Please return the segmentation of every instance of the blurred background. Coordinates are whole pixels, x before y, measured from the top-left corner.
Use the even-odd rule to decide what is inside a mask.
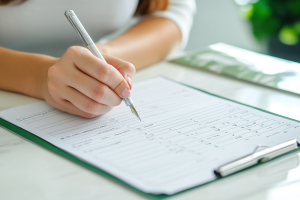
[[[195,0],[197,5],[197,12],[194,18],[194,23],[191,32],[190,39],[185,51],[192,51],[207,47],[209,45],[221,42],[257,52],[271,55],[293,61],[300,62],[300,0]],[[34,23],[27,23],[31,18],[35,18],[35,14],[38,13],[38,9],[29,5],[33,2],[41,6],[45,5],[44,1],[38,1],[30,0],[23,5],[4,9],[0,9],[0,22],[2,29],[0,29],[0,35],[5,34],[9,39],[0,39],[0,46],[22,51],[37,52],[55,56],[61,56],[65,51],[67,47],[74,45],[83,45],[78,36],[67,22],[62,15],[57,15],[58,10],[62,14],[66,8],[59,4],[54,4],[49,1],[48,4],[54,6],[47,10],[47,15],[52,16],[47,18],[47,23],[52,24],[56,29],[49,31],[44,31],[43,34],[36,34],[33,38],[31,30],[38,30],[38,27],[46,22],[42,18]],[[91,15],[99,14],[99,7],[89,7],[89,15],[85,15],[80,2],[72,6],[74,10],[82,10],[81,18],[82,22],[89,21]],[[99,27],[93,25],[93,23],[86,23],[86,30],[94,30]],[[13,17],[9,19],[9,23],[3,16],[8,16],[8,14],[19,17]],[[45,36],[51,38],[57,35],[53,40],[45,41]],[[52,34],[55,31],[59,31],[60,34]],[[96,35],[90,35],[94,38],[100,38]],[[18,32],[22,32],[21,37],[19,36]],[[99,21],[104,24],[106,20]],[[101,33],[102,36],[108,33]],[[15,32],[19,37],[15,37]],[[57,12],[51,12],[56,9]],[[98,34],[97,30],[93,32]],[[22,16],[26,16],[23,20]],[[54,45],[53,41],[57,41]]]
[[[300,46],[299,42],[300,28],[300,0],[196,0],[198,11],[194,19],[194,24],[190,36],[189,42],[186,48],[187,51],[191,51],[206,47],[208,45],[220,42],[226,43],[235,46],[258,52],[263,53],[290,60],[300,62]]]
[[[197,13],[194,19],[194,23],[193,27],[191,31],[189,42],[186,48],[187,51],[198,50],[196,49],[202,48],[215,43],[221,42],[225,43],[250,50],[261,52],[267,52],[263,45],[258,43],[255,39],[252,33],[251,28],[248,22],[243,18],[239,7],[234,0],[196,0],[197,8]]]

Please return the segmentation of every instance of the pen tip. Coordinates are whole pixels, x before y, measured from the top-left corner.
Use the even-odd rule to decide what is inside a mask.
[[[138,117],[139,120],[142,121],[135,108],[133,105],[130,105],[130,108],[133,114],[137,116],[135,117]]]

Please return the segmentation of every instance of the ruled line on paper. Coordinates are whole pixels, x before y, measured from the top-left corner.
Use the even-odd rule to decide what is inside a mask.
[[[196,185],[215,178],[212,172],[217,165],[237,156],[246,154],[253,150],[257,142],[275,144],[285,141],[291,137],[299,137],[299,123],[282,118],[204,93],[195,90],[162,78],[158,78],[136,84],[132,93],[135,103],[143,120],[141,123],[132,114],[125,105],[120,105],[108,113],[93,119],[87,119],[72,115],[53,109],[45,103],[38,103],[17,108],[10,111],[0,112],[0,116],[37,135],[64,150],[120,178],[124,181],[144,191],[150,191],[154,193],[166,193],[170,194],[181,191],[192,184]]]

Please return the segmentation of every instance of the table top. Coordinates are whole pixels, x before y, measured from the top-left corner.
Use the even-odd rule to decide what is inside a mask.
[[[32,200],[55,199],[73,200],[82,199],[88,200],[99,199],[117,199],[128,200],[147,199],[133,191],[61,157],[0,127],[0,199],[28,199]],[[214,199],[247,200],[265,200],[300,199],[300,167],[299,163],[300,152],[295,152],[226,178],[205,185],[174,196],[168,199],[201,199],[210,200]],[[236,101],[273,112],[293,119],[300,120],[300,95],[293,94],[233,79],[197,69],[182,66],[167,62],[162,62],[138,71],[133,80],[133,87],[135,82],[161,75],[166,77]],[[0,110],[6,109],[35,102],[40,100],[23,95],[0,90]]]

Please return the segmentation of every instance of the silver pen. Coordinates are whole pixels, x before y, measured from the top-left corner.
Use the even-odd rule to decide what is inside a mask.
[[[214,171],[216,175],[223,177],[234,173],[250,167],[259,163],[265,162],[272,159],[277,157],[294,150],[298,148],[299,145],[296,139],[292,139],[290,140],[270,147],[263,150],[257,151],[257,149],[262,146],[261,145],[259,145],[255,148],[254,152],[250,154],[237,159],[223,165]]]
[[[102,60],[106,62],[91,38],[77,17],[74,11],[72,10],[67,10],[66,12],[65,10],[65,15],[73,27],[79,35],[86,46],[95,56]],[[133,114],[141,121],[141,120],[133,104],[133,100],[129,97],[128,98],[124,98],[123,100],[127,106],[129,106]]]

